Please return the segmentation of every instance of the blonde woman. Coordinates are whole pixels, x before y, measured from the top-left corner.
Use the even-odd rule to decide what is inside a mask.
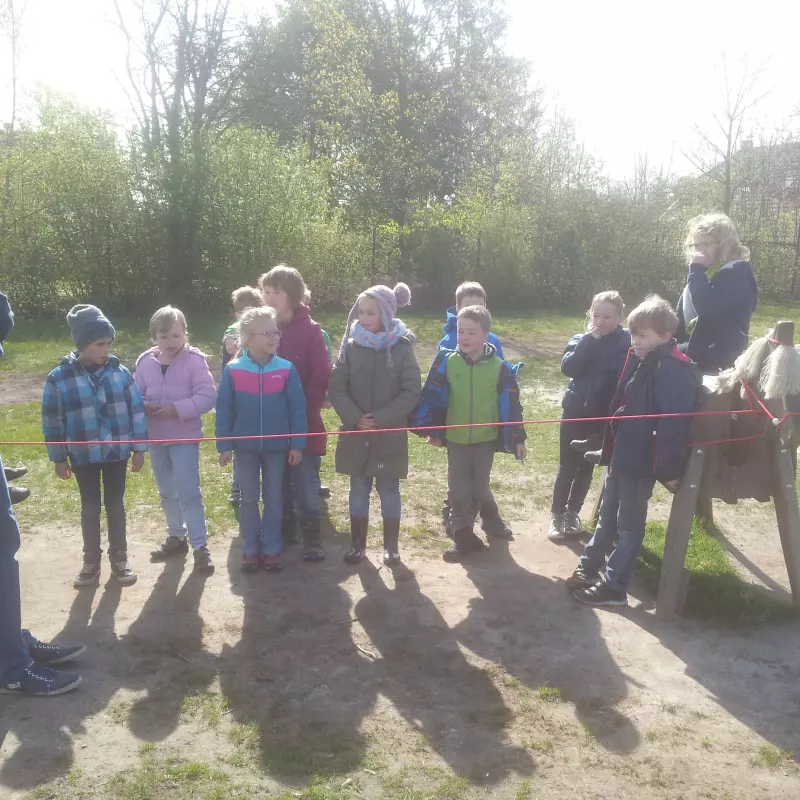
[[[758,302],[758,291],[748,249],[741,243],[738,232],[730,218],[723,214],[715,213],[698,216],[690,220],[684,247],[689,265],[688,281],[677,306],[679,325],[676,335],[681,350],[697,364],[703,373],[714,374],[733,365],[734,361],[747,347],[750,322]]]

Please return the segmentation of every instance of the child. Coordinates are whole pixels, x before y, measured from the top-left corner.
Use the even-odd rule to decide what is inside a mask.
[[[259,284],[266,304],[275,310],[280,331],[279,356],[291,362],[299,374],[306,400],[308,433],[325,433],[321,412],[325,400],[332,364],[321,328],[310,316],[309,307],[303,302],[308,290],[298,270],[280,264],[260,277]],[[309,562],[325,559],[320,540],[321,528],[321,509],[319,493],[319,464],[326,451],[326,435],[308,436],[304,458],[288,470],[285,489],[283,530],[286,543],[295,542],[295,501],[298,507],[303,538],[303,558]]]
[[[398,283],[393,290],[383,285],[374,286],[359,295],[349,315],[338,358],[331,377],[329,395],[334,408],[342,421],[342,430],[368,430],[378,428],[405,428],[410,414],[419,402],[421,377],[413,349],[415,337],[395,315],[398,308],[410,304],[410,292],[405,283]],[[400,479],[407,477],[409,460],[407,432],[401,431],[339,436],[336,451],[336,471],[350,476],[349,506],[351,529],[351,545],[343,559],[350,564],[358,564],[365,556],[369,516],[369,503],[373,480],[380,498],[383,521],[384,563],[392,567],[400,562],[398,543],[401,513]]]
[[[438,345],[438,350],[457,350],[457,315],[460,310],[468,306],[487,306],[487,293],[480,283],[472,281],[463,282],[457,287],[455,295],[456,305],[448,308],[446,314],[446,321],[443,327],[444,335]],[[499,358],[504,358],[501,342],[493,332],[488,333],[488,343],[493,345]]]
[[[234,323],[227,328],[223,336],[223,345],[221,359],[223,368],[236,355],[239,349],[238,323],[244,312],[251,308],[259,307],[264,305],[263,297],[258,289],[250,286],[244,286],[232,291],[231,299],[236,319]]]
[[[223,369],[237,353],[239,349],[238,323],[244,312],[250,308],[263,306],[263,298],[259,290],[250,286],[243,286],[233,291],[231,297],[235,315],[236,321],[226,329],[223,339],[221,362]],[[235,456],[233,461],[231,489],[228,502],[234,509],[238,510],[240,499],[240,490],[238,480]]]
[[[217,394],[216,432],[220,466],[231,463],[234,449],[237,457],[241,494],[239,523],[242,546],[242,571],[252,572],[262,566],[270,572],[282,569],[281,553],[283,546],[281,531],[284,473],[286,465],[297,466],[302,460],[307,428],[305,400],[299,376],[292,364],[276,355],[280,334],[275,312],[271,307],[249,308],[239,322],[240,345],[243,351],[224,368]],[[225,437],[256,437],[276,434],[292,435],[274,439],[238,439],[231,441]],[[263,516],[259,514],[259,495],[263,501]]]
[[[487,307],[487,295],[480,282],[462,282],[457,288],[455,295],[456,305],[447,310],[447,320],[444,326],[444,335],[439,343],[439,350],[457,350],[457,314],[462,308],[475,305]],[[482,528],[487,536],[507,539],[513,536],[512,532],[502,519],[493,494],[489,488],[486,500],[481,507],[479,512],[482,520]],[[443,523],[448,534],[452,539],[452,530],[450,524],[450,511],[448,501],[444,500],[442,509]],[[499,358],[504,358],[501,342],[496,335],[490,332],[488,336],[488,342],[493,345]]]
[[[215,384],[203,353],[187,343],[186,321],[182,311],[167,305],[152,315],[149,331],[155,346],[142,354],[136,362],[135,380],[144,400],[150,439],[198,439],[203,437],[202,415],[214,407],[216,395]],[[208,534],[200,486],[199,461],[199,442],[149,445],[150,459],[167,524],[167,535],[162,545],[151,552],[152,561],[162,561],[172,556],[188,553],[187,534],[193,550],[195,572],[206,575],[213,574],[214,568],[207,544]]]
[[[122,441],[147,439],[146,419],[142,398],[130,373],[109,350],[116,336],[113,326],[98,308],[92,305],[76,305],[66,315],[76,350],[63,358],[58,367],[48,375],[44,388],[42,406],[43,431],[50,461],[54,462],[56,475],[65,481],[74,473],[79,487],[81,502],[81,523],[84,545],[84,565],[74,582],[75,588],[97,584],[100,574],[101,550],[101,485],[108,526],[109,555],[112,573],[121,585],[131,585],[138,579],[127,560],[126,516],[124,503],[127,463],[130,457],[132,472],[142,470],[147,444],[116,444]],[[103,440],[103,444],[67,445],[62,442]]]
[[[484,306],[467,306],[459,311],[457,319],[457,351],[441,350],[435,358],[423,388],[420,405],[412,418],[414,427],[427,427],[440,424],[463,425],[498,422],[522,422],[522,412],[516,375],[520,365],[513,367],[498,357],[494,346],[487,342],[492,318]],[[524,460],[526,435],[522,424],[468,428],[454,428],[429,435],[429,443],[435,446],[446,444],[448,452],[448,494],[454,543],[443,555],[444,561],[457,562],[471,552],[484,549],[483,541],[474,534],[473,525],[478,510],[487,499],[492,462],[496,450],[514,453],[519,460]]]
[[[689,263],[688,282],[680,298],[677,309],[679,321],[677,340],[681,345],[680,349],[696,362],[702,373],[713,374],[733,366],[734,360],[747,348],[750,322],[758,302],[758,291],[748,249],[741,244],[738,233],[732,221],[723,214],[708,214],[693,218],[688,225],[688,233],[684,246]]]
[[[597,294],[593,299],[587,318],[587,332],[574,335],[566,345],[561,364],[562,372],[570,379],[562,400],[562,420],[560,426],[560,460],[553,491],[549,539],[555,541],[582,534],[582,527],[579,515],[591,484],[593,464],[583,459],[582,453],[570,446],[573,440],[586,443],[585,449],[593,450],[600,446],[605,423],[590,423],[573,421],[585,418],[609,416],[610,405],[630,349],[630,335],[620,325],[624,306],[621,296],[613,290]]]
[[[632,311],[628,319],[633,351],[639,362],[630,361],[613,402],[615,420],[607,430],[604,459],[610,465],[596,531],[584,550],[578,567],[567,583],[577,601],[594,606],[623,606],[627,604],[627,589],[644,537],[648,503],[655,481],[660,480],[671,492],[678,489],[683,472],[692,417],[676,417],[657,419],[625,419],[644,415],[692,413],[700,394],[701,376],[696,365],[678,349],[673,336],[678,326],[678,317],[669,304],[659,297],[653,295]]]

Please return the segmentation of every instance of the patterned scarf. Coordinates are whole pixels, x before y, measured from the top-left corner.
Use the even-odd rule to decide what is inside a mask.
[[[351,338],[353,342],[361,346],[376,350],[387,350],[387,365],[392,366],[391,347],[408,333],[406,324],[397,318],[393,318],[389,330],[373,333],[362,326],[358,321],[354,321],[351,328]]]

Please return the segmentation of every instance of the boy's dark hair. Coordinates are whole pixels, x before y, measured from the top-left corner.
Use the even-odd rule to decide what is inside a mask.
[[[646,329],[651,329],[661,336],[666,335],[673,336],[678,328],[679,322],[678,316],[670,304],[660,296],[651,295],[630,312],[627,322],[629,330],[633,333]]]
[[[492,318],[490,313],[484,306],[472,305],[461,309],[458,313],[457,317],[459,320],[464,319],[468,319],[479,324],[484,333],[490,333],[492,322]]]
[[[480,296],[485,304],[487,301],[487,296],[485,290],[480,283],[472,281],[462,282],[457,288],[455,295],[457,309],[461,307],[462,300],[469,295]]]
[[[260,307],[264,305],[263,297],[260,291],[256,288],[248,285],[240,287],[234,290],[231,295],[232,304],[235,312],[242,312],[248,308]]]
[[[299,271],[284,264],[280,264],[274,267],[259,278],[258,285],[262,292],[268,286],[285,291],[293,308],[298,308],[306,299],[310,300],[310,295],[303,279]]]

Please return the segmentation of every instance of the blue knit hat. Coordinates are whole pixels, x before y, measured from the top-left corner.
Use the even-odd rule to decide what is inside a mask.
[[[67,313],[67,320],[75,346],[80,351],[92,342],[109,337],[113,340],[115,336],[115,329],[100,309],[95,306],[86,304],[77,304]]]

